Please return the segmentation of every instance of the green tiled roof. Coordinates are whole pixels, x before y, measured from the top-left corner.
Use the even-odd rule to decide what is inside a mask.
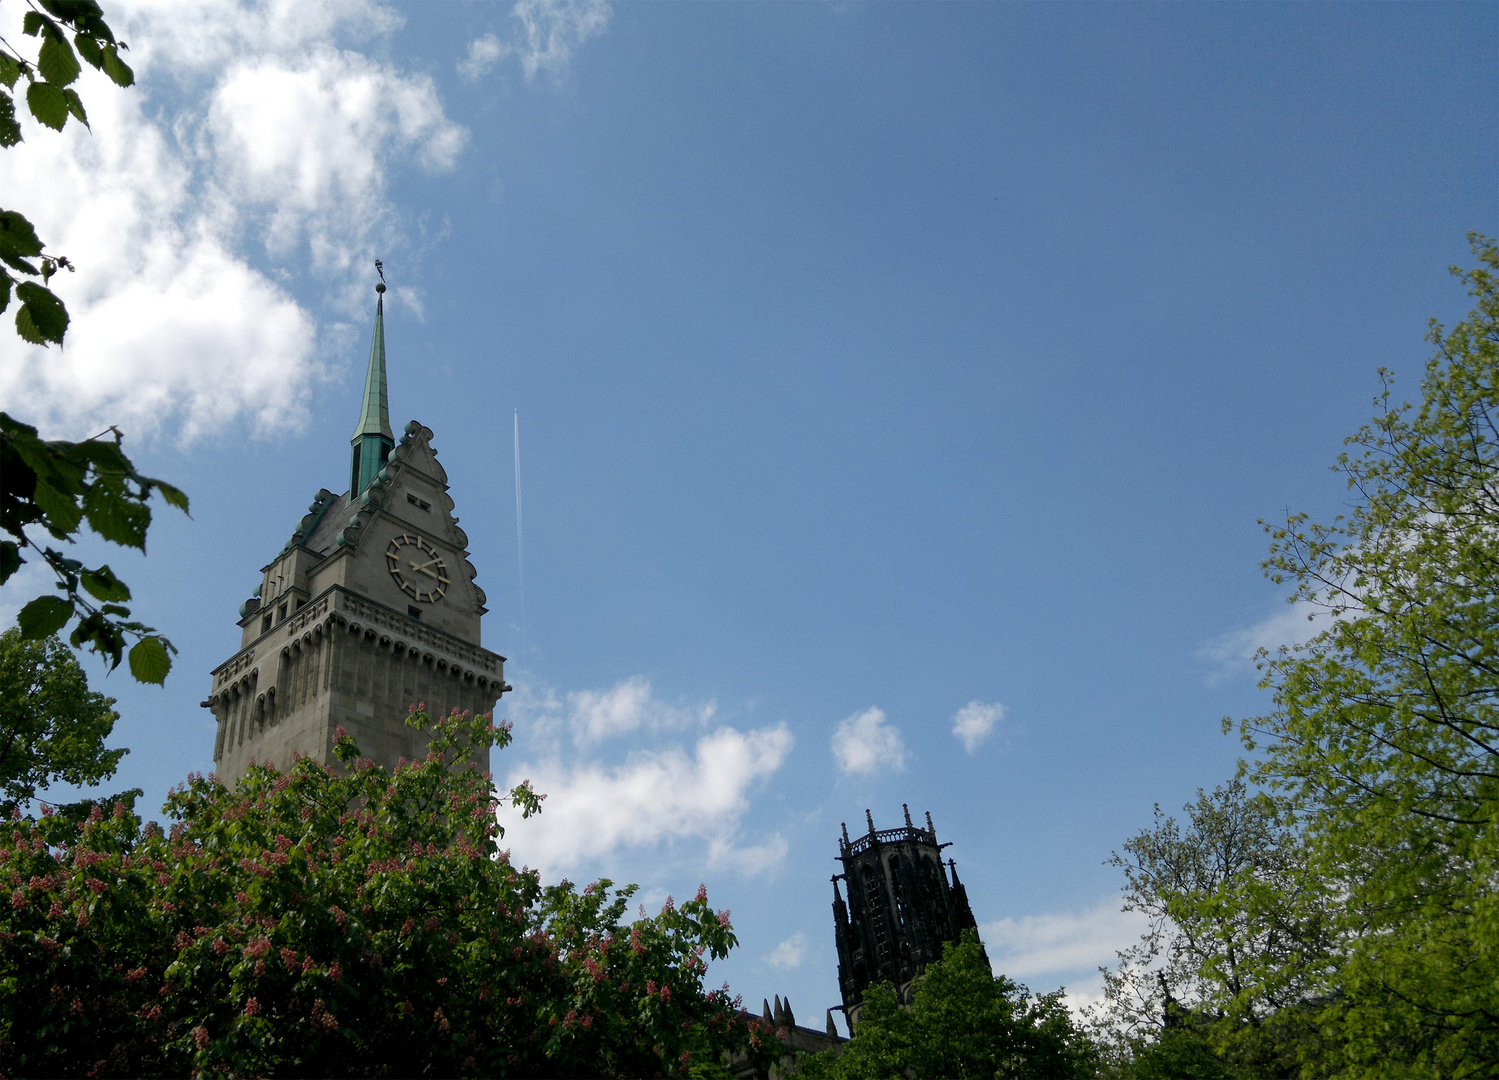
[[[387,440],[394,440],[389,418],[385,347],[383,325],[383,287],[379,291],[371,350],[359,423],[353,436],[356,441],[366,435],[382,436]]]

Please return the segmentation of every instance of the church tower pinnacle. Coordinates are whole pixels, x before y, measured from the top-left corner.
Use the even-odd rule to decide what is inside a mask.
[[[376,285],[377,305],[369,360],[359,422],[352,439],[352,455],[350,497],[354,500],[366,489],[385,463],[395,445],[389,420],[386,360],[383,321],[383,296],[387,288],[383,281]]]

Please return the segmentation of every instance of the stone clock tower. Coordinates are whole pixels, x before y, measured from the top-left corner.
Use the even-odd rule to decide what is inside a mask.
[[[431,444],[433,431],[412,420],[397,442],[389,424],[383,320],[384,284],[380,284],[369,365],[359,424],[353,437],[349,492],[340,496],[321,489],[282,551],[264,568],[260,589],[240,608],[242,637],[240,651],[214,670],[207,706],[217,722],[214,758],[218,775],[232,787],[252,761],[289,767],[295,753],[329,763],[336,728],[345,727],[366,755],[387,766],[425,754],[425,738],[404,723],[412,705],[423,702],[433,717],[457,709],[488,713],[505,690],[502,657],[480,647],[480,619],[487,609],[448,490],[446,475]]]

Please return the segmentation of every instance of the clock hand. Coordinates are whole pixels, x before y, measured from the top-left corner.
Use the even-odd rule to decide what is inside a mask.
[[[423,573],[436,579],[440,579],[438,573],[430,568],[436,560],[422,565],[418,565],[414,563],[409,564],[412,570]]]

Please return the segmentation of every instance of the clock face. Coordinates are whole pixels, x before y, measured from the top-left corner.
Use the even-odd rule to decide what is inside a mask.
[[[419,535],[402,533],[390,541],[385,554],[388,569],[399,588],[409,596],[421,602],[434,603],[443,597],[450,582],[447,570],[438,551]]]

